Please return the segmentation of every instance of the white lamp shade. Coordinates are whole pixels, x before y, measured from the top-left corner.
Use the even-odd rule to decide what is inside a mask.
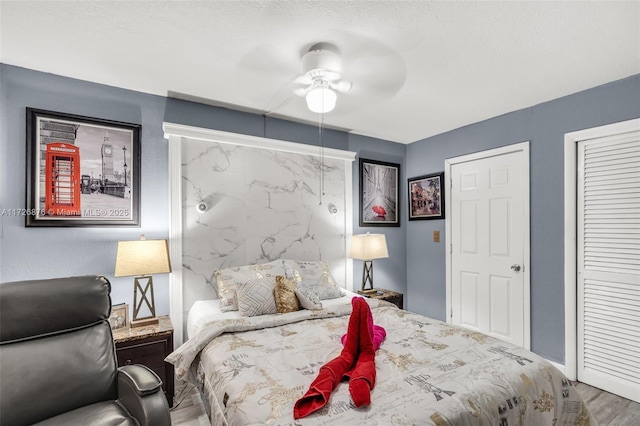
[[[331,111],[335,108],[337,96],[331,89],[325,86],[319,85],[307,93],[306,98],[307,106],[312,112],[319,113],[326,113]]]
[[[381,258],[388,258],[388,253],[385,234],[366,234],[364,235],[353,235],[351,239],[351,245],[349,257],[362,260],[371,260]]]
[[[131,276],[138,276],[171,272],[167,240],[137,240],[135,241],[122,241],[118,242],[115,273],[114,277]]]

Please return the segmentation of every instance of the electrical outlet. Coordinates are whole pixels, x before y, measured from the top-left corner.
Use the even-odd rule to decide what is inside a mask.
[[[440,242],[440,231],[438,230],[434,230],[433,233],[433,241],[437,243]]]

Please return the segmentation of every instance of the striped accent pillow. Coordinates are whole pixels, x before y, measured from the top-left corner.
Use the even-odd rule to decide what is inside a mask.
[[[261,278],[251,279],[245,282],[236,284],[236,288],[238,300],[238,307],[241,314],[245,316],[255,316],[267,314],[277,314],[277,308],[274,294],[275,286],[275,277],[265,277]]]

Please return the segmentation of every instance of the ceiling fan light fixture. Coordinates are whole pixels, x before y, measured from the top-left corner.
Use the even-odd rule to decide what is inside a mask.
[[[336,93],[328,87],[325,81],[320,84],[317,84],[314,88],[307,93],[306,98],[307,105],[310,110],[315,113],[326,113],[331,111],[335,108],[337,97]]]

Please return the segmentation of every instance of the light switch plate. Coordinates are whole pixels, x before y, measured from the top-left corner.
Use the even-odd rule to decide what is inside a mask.
[[[436,242],[440,242],[440,231],[438,230],[434,230],[433,233],[433,241]]]

